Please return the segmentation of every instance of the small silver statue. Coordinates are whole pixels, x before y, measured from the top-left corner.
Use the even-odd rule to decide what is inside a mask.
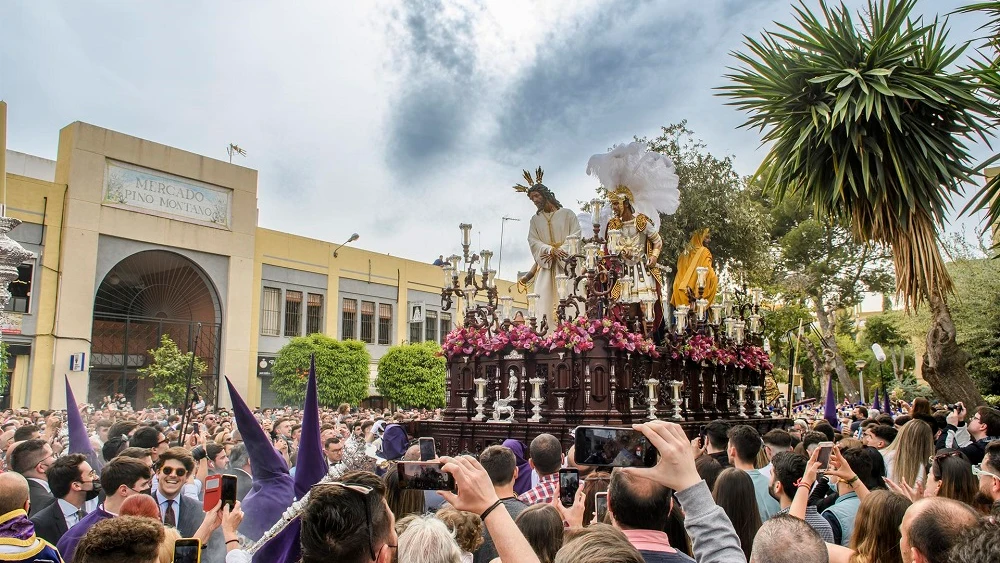
[[[491,422],[509,423],[513,422],[514,408],[508,404],[516,400],[515,394],[517,389],[517,379],[516,375],[512,373],[509,377],[508,384],[508,395],[504,398],[498,398],[495,402],[493,416]],[[508,418],[503,418],[505,414]]]

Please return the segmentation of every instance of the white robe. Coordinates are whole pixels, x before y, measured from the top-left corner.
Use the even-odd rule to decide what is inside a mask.
[[[555,309],[559,301],[556,290],[555,276],[562,271],[563,261],[542,256],[563,245],[567,237],[574,234],[580,236],[581,230],[578,218],[574,212],[566,208],[561,208],[552,213],[538,213],[531,218],[529,228],[528,241],[531,252],[538,267],[534,280],[534,293],[538,294],[536,314],[540,323],[543,315],[547,316],[549,329],[554,328],[556,321]]]

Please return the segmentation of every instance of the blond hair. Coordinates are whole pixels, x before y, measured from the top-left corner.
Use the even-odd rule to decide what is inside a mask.
[[[462,551],[473,554],[484,542],[483,533],[483,524],[479,515],[449,507],[440,510],[436,513],[436,517],[445,523],[454,535],[455,539]]]
[[[900,484],[904,483],[913,487],[918,481],[922,481],[926,473],[926,467],[927,461],[935,452],[933,433],[929,424],[920,419],[913,419],[904,424],[897,437],[884,451],[891,452],[894,457],[891,479]]]
[[[164,527],[164,538],[159,547],[158,563],[173,563],[174,549],[176,540],[181,538],[180,534],[175,528],[169,527]]]

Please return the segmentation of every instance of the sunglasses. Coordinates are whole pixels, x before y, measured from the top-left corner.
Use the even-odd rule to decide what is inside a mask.
[[[940,453],[935,455],[928,458],[928,466],[932,466],[936,463],[942,460],[947,458],[954,457],[962,455],[961,451],[955,450],[955,451]]]
[[[972,468],[973,474],[977,477],[984,475],[1000,480],[1000,475],[998,475],[988,471],[982,469],[980,465],[973,465]]]
[[[366,528],[368,536],[368,545],[372,561],[377,559],[374,547],[372,516],[369,500],[369,496],[373,489],[369,487],[361,485],[338,482],[329,482],[327,483],[318,483],[313,485],[312,489],[327,487],[337,487],[352,491],[361,495],[366,519]],[[384,544],[392,549],[396,545]]]
[[[177,477],[182,477],[186,476],[187,472],[186,468],[174,468],[169,466],[165,466],[160,468],[160,470],[165,476],[169,476],[175,473]]]

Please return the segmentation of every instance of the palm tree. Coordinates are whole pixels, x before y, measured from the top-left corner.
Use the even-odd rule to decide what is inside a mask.
[[[832,9],[821,3],[821,19],[801,3],[795,10],[798,27],[778,24],[779,30],[765,32],[760,40],[745,38],[749,53],[733,53],[741,65],[726,76],[733,82],[719,89],[732,105],[751,114],[744,126],[758,127],[771,147],[757,173],[776,198],[797,197],[813,205],[818,215],[847,221],[857,240],[891,246],[896,275],[896,288],[909,310],[928,303],[933,317],[923,361],[923,376],[941,398],[981,405],[981,396],[965,367],[969,356],[956,344],[955,329],[946,299],[953,286],[939,248],[937,230],[941,227],[962,182],[970,182],[975,172],[966,143],[984,132],[998,109],[977,93],[977,82],[969,73],[951,68],[966,46],[948,46],[946,25],[936,20],[929,23],[909,17],[916,0],[870,0],[857,26],[845,6]]]
[[[1000,0],[970,4],[955,11],[961,13],[977,13],[987,16],[987,22],[979,29],[988,29],[988,34],[983,38],[985,42],[968,71],[980,81],[984,93],[996,103],[1000,103]],[[994,244],[1000,244],[995,235],[1000,231],[1000,175],[995,175],[973,198],[963,211],[966,213],[987,210],[988,223],[994,227]],[[980,166],[984,169],[1000,160],[1000,155],[996,155]]]

